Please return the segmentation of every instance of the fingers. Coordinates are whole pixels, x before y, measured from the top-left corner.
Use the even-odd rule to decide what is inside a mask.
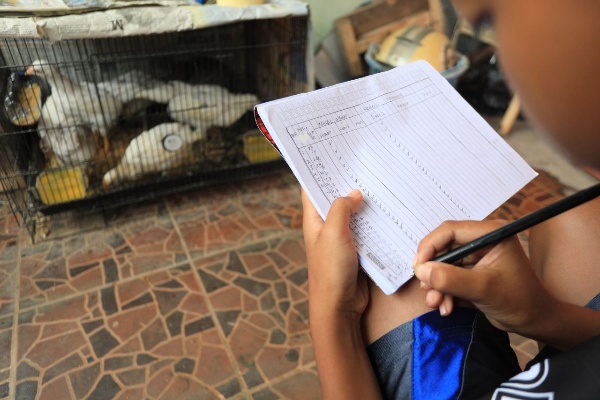
[[[433,289],[429,289],[426,295],[426,305],[432,309],[439,308],[441,316],[446,316],[450,314],[453,310],[454,301],[452,296],[441,292],[437,290]]]
[[[347,232],[350,221],[351,214],[359,209],[362,199],[362,195],[359,190],[354,189],[345,197],[340,197],[333,202],[325,221],[325,223],[303,189],[301,192],[303,207],[303,229],[306,243],[311,244],[315,243],[321,234],[322,230],[326,227],[328,233],[335,235],[343,234]]]
[[[318,212],[308,197],[304,189],[301,189],[301,195],[303,207],[303,228],[305,240],[310,243],[314,243],[314,242],[318,236],[320,231],[323,224],[323,221]]]
[[[427,263],[415,265],[415,273],[416,277],[436,291],[441,292],[439,297],[432,295],[431,300],[435,300],[438,305],[447,307],[448,314],[452,308],[452,299],[441,299],[441,293],[474,302],[481,298],[481,294],[485,292],[485,280],[480,271],[469,270],[462,268],[442,263],[426,262]]]
[[[358,210],[362,201],[362,195],[359,191],[355,189],[348,194],[348,196],[338,198],[333,202],[326,218],[325,226],[331,230],[333,234],[338,234],[342,229],[345,233],[347,231],[352,213]]]
[[[513,292],[523,279],[516,279],[529,262],[516,236],[497,244],[480,250],[461,260],[462,268],[448,264],[429,261],[440,253],[469,242],[505,225],[505,220],[479,222],[471,221],[447,221],[424,238],[419,245],[414,262],[415,276],[420,280],[423,288],[427,290],[426,303],[429,307],[438,308],[442,316],[452,313],[455,298],[466,300],[474,305],[496,321],[506,321],[506,309],[511,309],[510,299],[515,296]],[[506,327],[512,323],[502,322]]]
[[[438,308],[441,304],[443,300],[444,295],[440,292],[434,289],[431,289],[427,292],[426,297],[426,305],[431,308]]]
[[[469,242],[504,225],[507,221],[498,220],[481,222],[477,221],[446,221],[422,239],[417,249],[417,253],[414,260],[414,264],[420,264],[432,259],[438,254],[449,250],[454,245],[461,245]]]
[[[453,310],[454,300],[453,301],[453,296],[446,294],[443,299],[442,303],[439,307],[440,313],[442,316],[446,316],[450,314]]]

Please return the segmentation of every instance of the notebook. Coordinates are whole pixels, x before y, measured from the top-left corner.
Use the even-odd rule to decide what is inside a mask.
[[[387,294],[393,293],[413,276],[412,263],[419,241],[445,220],[481,220],[507,200],[538,174],[534,171],[456,91],[433,67],[423,60],[402,67],[329,87],[257,105],[255,109],[255,117],[260,130],[279,151],[321,216],[325,218],[333,201],[356,188],[361,190],[364,200],[359,210],[352,216],[350,226],[361,266],[373,281]]]

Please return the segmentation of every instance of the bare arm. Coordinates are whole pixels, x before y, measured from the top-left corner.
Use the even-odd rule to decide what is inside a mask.
[[[581,343],[600,335],[600,312],[572,304],[556,300],[556,304],[552,310],[549,310],[548,315],[543,314],[529,325],[517,332],[522,335],[536,340],[561,350],[567,350]]]
[[[324,399],[381,399],[381,394],[362,339],[360,320],[369,300],[368,287],[365,276],[359,273],[358,261],[349,226],[351,213],[357,210],[362,200],[360,193],[354,193],[350,196],[338,199],[333,203],[325,222],[320,217],[304,192],[302,197],[304,210],[303,226],[308,264],[310,326],[319,376]]]
[[[320,312],[317,305],[311,308],[311,331],[321,386],[323,394],[323,399],[381,399],[381,394],[364,345],[360,329],[360,321],[350,315],[325,315],[328,313]]]

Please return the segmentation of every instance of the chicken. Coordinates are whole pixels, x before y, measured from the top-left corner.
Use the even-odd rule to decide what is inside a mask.
[[[235,122],[246,112],[258,103],[258,98],[251,94],[233,94],[221,86],[204,84],[194,85],[179,81],[174,81],[163,82],[155,79],[146,73],[138,70],[132,70],[108,82],[97,84],[101,89],[105,90],[121,100],[125,104],[126,114],[134,113],[147,106],[149,102],[168,104],[168,113],[173,120],[190,124],[197,130],[201,131],[213,126],[229,126]]]
[[[119,99],[124,105],[123,115],[132,115],[147,107],[153,102],[166,104],[179,92],[191,85],[178,81],[165,82],[155,79],[145,72],[138,70],[131,70],[109,81],[98,83],[98,87]]]
[[[124,103],[126,110],[124,114],[132,114],[148,106],[150,102],[168,104],[169,115],[173,120],[189,124],[199,131],[203,131],[213,126],[227,127],[233,124],[246,112],[259,102],[257,96],[250,94],[233,94],[219,85],[203,84],[194,85],[176,80],[165,82],[152,78],[149,74],[139,70],[131,70],[110,81],[97,84],[100,88],[110,93]]]
[[[42,142],[50,146],[52,150],[59,160],[64,163],[89,161],[96,152],[92,150],[88,139],[82,136],[91,133],[100,136],[104,143],[104,150],[108,152],[109,148],[107,135],[109,129],[120,115],[123,105],[121,101],[93,83],[85,82],[78,83],[71,80],[60,72],[56,66],[50,65],[45,60],[36,60],[28,70],[27,74],[33,74],[43,77],[49,84],[51,93],[43,107],[38,128]],[[85,147],[78,149],[77,144]],[[59,136],[66,135],[64,139]]]
[[[194,131],[187,125],[174,122],[161,124],[141,133],[130,142],[123,157],[117,166],[106,173],[103,178],[103,185],[107,187],[129,180],[133,180],[151,173],[161,172],[177,166],[183,161],[185,156],[190,149],[191,144],[201,138],[200,131]]]
[[[217,85],[189,85],[186,87],[182,87],[168,103],[168,111],[171,118],[177,121],[189,124],[197,130],[204,131],[211,127],[227,127],[234,123],[259,102],[257,97],[252,94],[235,94],[231,93],[226,89]]]
[[[69,117],[63,119],[57,118],[58,114],[56,113],[55,98],[49,97],[43,108],[38,126],[38,130],[41,136],[40,147],[43,153],[48,157],[52,152],[56,157],[57,162],[61,165],[75,166],[84,164],[93,158],[97,152],[97,146],[89,126],[80,123]]]
[[[226,127],[231,125],[259,102],[257,97],[252,94],[234,94],[219,85],[195,85],[175,80],[164,82],[155,79],[144,72],[137,70],[131,70],[110,81],[97,84],[101,88],[119,99],[125,106],[124,114],[130,115],[148,106],[150,102],[166,104],[169,115],[173,120],[191,125],[198,133],[200,139],[204,139],[205,131],[212,126]]]

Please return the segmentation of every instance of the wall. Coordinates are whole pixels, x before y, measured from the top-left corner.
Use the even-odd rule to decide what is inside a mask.
[[[371,2],[367,0],[304,0],[309,4],[310,8],[315,49],[318,48],[321,41],[330,31],[334,29],[334,21],[339,17],[347,14],[351,12],[361,5],[367,3]]]

